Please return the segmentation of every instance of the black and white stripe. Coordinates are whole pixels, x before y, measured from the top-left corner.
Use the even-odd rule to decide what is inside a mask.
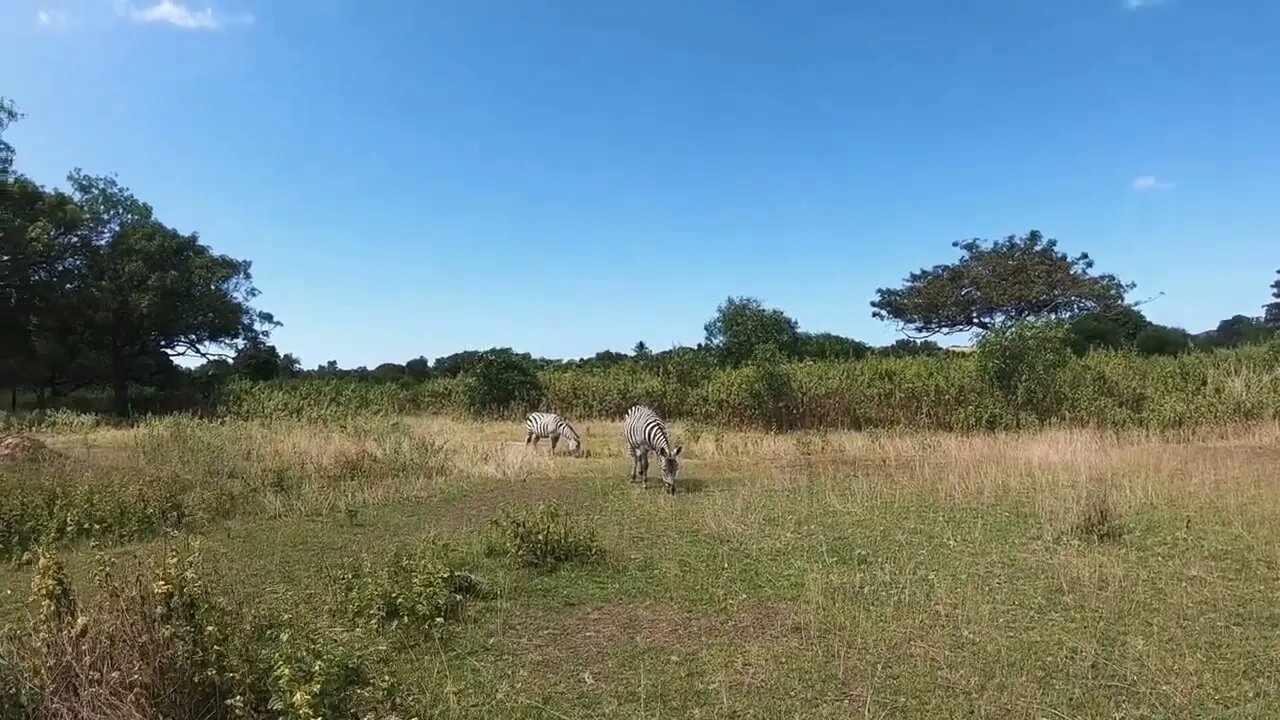
[[[533,412],[526,418],[526,445],[531,443],[535,446],[540,439],[547,438],[551,439],[551,451],[553,455],[560,437],[568,439],[570,452],[577,456],[581,450],[581,437],[567,421],[557,414],[540,412]]]
[[[665,424],[650,408],[643,406],[634,406],[627,413],[624,420],[624,432],[633,459],[632,482],[636,481],[637,475],[647,488],[648,455],[651,451],[660,457],[662,478],[666,491],[674,495],[679,466],[678,457],[682,450],[682,446],[672,446]]]

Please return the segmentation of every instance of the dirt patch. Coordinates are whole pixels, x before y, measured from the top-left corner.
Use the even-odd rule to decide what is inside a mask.
[[[747,648],[770,644],[789,636],[798,636],[801,630],[793,610],[782,604],[752,603],[729,615],[709,615],[663,603],[623,603],[606,606],[572,608],[557,616],[542,616],[514,622],[513,627],[520,628],[519,636],[510,641],[512,646],[542,669],[557,675],[567,672],[577,677],[604,680],[609,676],[609,659],[615,652],[630,645],[651,648],[667,648],[684,652],[697,652],[713,645],[727,645]]]
[[[11,460],[23,460],[34,459],[45,455],[50,452],[46,444],[33,437],[21,435],[0,436],[0,461]]]

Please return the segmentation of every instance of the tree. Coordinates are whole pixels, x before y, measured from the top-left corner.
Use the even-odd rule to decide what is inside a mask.
[[[0,371],[15,397],[17,385],[55,389],[74,374],[84,375],[87,366],[85,349],[76,341],[74,323],[79,314],[72,289],[82,268],[81,213],[70,197],[63,193],[47,191],[24,177],[0,179]]]
[[[1139,353],[1146,355],[1176,355],[1187,351],[1191,346],[1191,335],[1184,330],[1180,328],[1151,324],[1140,332],[1135,339],[1134,345]]]
[[[429,379],[433,374],[430,361],[425,356],[420,356],[405,363],[405,374],[411,379],[418,381]]]
[[[281,355],[276,347],[261,338],[256,337],[247,341],[235,354],[231,364],[234,373],[249,379],[263,381],[293,377],[297,375],[300,362],[290,354]]]
[[[528,355],[512,353],[508,348],[481,352],[476,361],[464,374],[464,397],[468,407],[474,414],[494,416],[510,413],[523,413],[533,409],[542,401],[543,388],[532,359]]]
[[[1272,329],[1261,319],[1238,314],[1220,322],[1214,330],[1199,335],[1196,339],[1200,345],[1212,348],[1231,348],[1263,341],[1272,335]]]
[[[611,350],[603,350],[588,358],[582,360],[579,364],[585,367],[607,367],[621,364],[629,360],[629,356],[623,353],[619,353]]]
[[[382,363],[374,368],[371,372],[371,376],[375,381],[384,382],[392,382],[401,380],[407,377],[407,371],[405,366],[395,363]]]
[[[646,362],[653,359],[653,354],[651,350],[645,342],[642,339],[635,344],[632,351],[632,355],[637,361]]]
[[[479,359],[481,351],[468,350],[437,358],[434,362],[433,367],[435,374],[446,377],[456,377],[472,367]]]
[[[1117,349],[1134,347],[1137,337],[1153,324],[1139,311],[1130,307],[1122,307],[1106,312],[1094,312],[1083,314],[1069,325],[1069,341],[1074,353],[1081,356],[1094,349]]]
[[[12,101],[0,95],[0,182],[7,180],[12,167],[14,155],[14,148],[4,140],[3,135],[11,123],[23,118]]]
[[[980,238],[953,243],[963,254],[958,261],[912,272],[900,288],[878,288],[872,317],[897,323],[904,329],[920,337],[969,331],[987,331],[1012,322],[1033,319],[1072,319],[1092,311],[1109,311],[1125,305],[1125,295],[1134,287],[1109,274],[1092,275],[1093,259],[1083,253],[1072,258],[1057,249],[1057,242],[1034,230],[1022,237],[1012,236],[987,244]]]
[[[876,350],[879,355],[894,357],[906,357],[936,355],[940,355],[945,352],[942,347],[932,340],[919,340],[911,338],[900,338],[890,345]]]
[[[1265,306],[1264,322],[1271,328],[1280,330],[1280,277],[1279,277],[1270,285],[1273,301]],[[1280,270],[1277,270],[1277,275],[1280,276]]]
[[[75,170],[69,177],[73,197],[85,215],[85,270],[75,292],[80,314],[80,343],[102,358],[117,414],[129,413],[129,382],[140,359],[155,351],[170,356],[227,357],[243,341],[264,340],[275,319],[249,306],[258,293],[252,282],[249,262],[214,253],[193,234],[183,234],[156,221],[151,210],[111,177],[94,177]]]
[[[799,337],[797,322],[778,309],[765,309],[759,299],[748,297],[729,297],[718,307],[716,315],[705,324],[706,344],[726,362],[732,365],[739,365],[749,360],[759,348],[769,344],[785,355],[794,356],[798,347]]]
[[[830,333],[800,333],[798,345],[798,355],[803,358],[813,360],[833,361],[861,359],[870,353],[870,347],[864,343],[845,337]]]

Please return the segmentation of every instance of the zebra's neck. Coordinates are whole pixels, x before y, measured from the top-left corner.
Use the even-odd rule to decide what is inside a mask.
[[[566,422],[562,420],[559,426],[559,430],[562,435],[574,440],[579,439],[578,435],[574,429]]]

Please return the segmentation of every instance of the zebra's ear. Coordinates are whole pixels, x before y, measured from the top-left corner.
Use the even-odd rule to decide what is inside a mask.
[[[677,446],[671,454],[671,457],[677,457],[681,454],[682,450],[682,446]]]

